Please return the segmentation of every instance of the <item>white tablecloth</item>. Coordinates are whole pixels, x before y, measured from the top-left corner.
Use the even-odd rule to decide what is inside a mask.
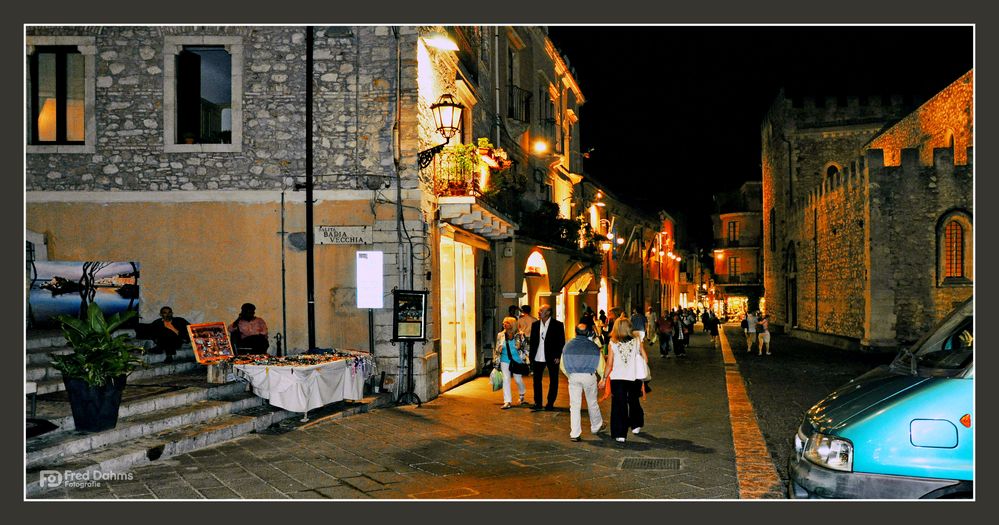
[[[236,373],[248,379],[255,395],[269,400],[269,404],[295,412],[305,412],[343,399],[358,400],[363,398],[364,375],[348,367],[346,359],[312,366],[293,366],[233,365]]]

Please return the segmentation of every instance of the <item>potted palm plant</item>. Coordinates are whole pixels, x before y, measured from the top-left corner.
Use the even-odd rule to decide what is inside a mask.
[[[76,429],[81,431],[94,432],[114,428],[117,422],[119,407],[127,376],[143,362],[134,352],[142,348],[132,343],[125,334],[113,335],[122,325],[137,314],[133,311],[115,314],[106,319],[97,303],[91,302],[83,319],[65,315],[57,317],[64,335],[74,353],[52,356],[52,366],[61,372],[69,399]]]

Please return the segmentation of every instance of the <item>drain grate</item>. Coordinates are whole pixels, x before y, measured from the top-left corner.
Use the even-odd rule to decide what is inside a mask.
[[[620,469],[625,470],[680,470],[680,460],[677,458],[625,458],[621,464]]]

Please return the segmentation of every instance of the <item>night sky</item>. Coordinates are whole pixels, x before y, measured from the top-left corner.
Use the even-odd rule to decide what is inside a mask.
[[[661,209],[686,218],[688,241],[709,248],[711,240],[712,193],[734,190],[747,180],[760,180],[760,126],[765,113],[783,86],[787,93],[814,96],[901,94],[921,103],[973,67],[973,28],[969,26],[766,26],[747,27],[549,26],[549,37],[568,59],[586,100],[580,112],[582,151],[592,150],[584,170],[631,204],[649,211]]]

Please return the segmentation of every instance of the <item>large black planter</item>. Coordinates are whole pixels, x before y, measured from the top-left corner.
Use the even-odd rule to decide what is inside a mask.
[[[92,387],[84,380],[73,378],[63,378],[71,406],[75,427],[77,431],[94,432],[106,430],[116,427],[119,409],[123,390],[126,384],[126,375],[121,375],[100,387]]]

